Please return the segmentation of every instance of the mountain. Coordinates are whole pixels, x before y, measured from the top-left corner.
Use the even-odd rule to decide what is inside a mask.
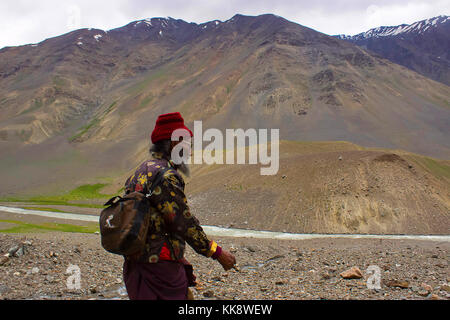
[[[193,211],[204,224],[228,226],[261,230],[284,231],[298,233],[356,233],[389,234],[448,234],[450,215],[450,161],[440,161],[402,151],[363,148],[347,142],[311,142],[281,141],[280,146],[280,172],[273,176],[260,176],[258,165],[225,166],[221,165],[203,165],[193,168],[192,179],[188,179],[189,202]]]
[[[0,187],[3,195],[71,190],[76,185],[101,181],[109,183],[130,170],[145,157],[149,144],[149,135],[159,114],[179,110],[190,127],[194,120],[203,120],[203,128],[280,128],[280,138],[287,140],[345,140],[365,146],[401,149],[435,157],[450,158],[449,102],[450,88],[369,52],[354,44],[315,31],[277,16],[268,14],[254,17],[238,15],[224,22],[218,20],[197,24],[171,18],[155,18],[135,21],[113,30],[81,29],[34,44],[0,49]]]
[[[384,26],[371,29],[368,31],[353,36],[343,35],[336,35],[337,38],[349,41],[375,53],[395,63],[399,64],[437,81],[450,85],[450,16],[441,15],[436,17],[416,22],[410,25],[404,24],[397,26]]]

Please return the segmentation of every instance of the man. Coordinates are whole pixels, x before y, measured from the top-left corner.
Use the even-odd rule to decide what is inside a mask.
[[[126,256],[124,262],[123,275],[129,298],[133,299],[186,299],[189,291],[187,287],[195,284],[195,277],[192,273],[192,266],[184,259],[185,241],[199,254],[215,259],[222,265],[225,270],[229,270],[237,262],[232,254],[218,246],[216,242],[209,240],[196,218],[191,214],[184,192],[185,183],[179,171],[189,176],[189,169],[187,163],[175,164],[171,157],[172,149],[181,141],[172,141],[171,137],[174,130],[179,129],[187,130],[192,138],[192,133],[184,124],[184,120],[179,112],[160,115],[157,120],[155,127],[151,135],[152,146],[150,150],[152,159],[146,161],[140,165],[132,176],[128,178],[125,184],[125,193],[136,191],[147,194],[153,180],[159,170],[167,170],[164,174],[162,182],[155,188],[151,200],[150,216],[151,220],[144,252],[136,256]]]

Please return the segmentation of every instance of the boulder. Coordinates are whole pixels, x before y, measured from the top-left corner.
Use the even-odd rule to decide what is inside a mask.
[[[353,267],[341,273],[340,272],[340,276],[345,279],[359,279],[363,277],[361,270],[357,267]]]
[[[384,284],[389,287],[395,287],[404,288],[408,288],[409,286],[409,282],[404,280],[386,280],[388,281],[384,281]]]

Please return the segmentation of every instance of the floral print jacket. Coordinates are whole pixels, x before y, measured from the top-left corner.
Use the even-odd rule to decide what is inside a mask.
[[[152,159],[145,161],[138,167],[133,175],[126,180],[125,187],[125,194],[135,191],[142,192],[147,194],[153,180],[158,170],[165,168],[170,168],[165,172],[163,181],[154,189],[154,193],[150,198],[151,205],[149,214],[151,219],[147,236],[147,241],[145,251],[138,259],[141,262],[145,262],[156,263],[160,258],[161,251],[166,243],[170,251],[171,260],[182,260],[184,254],[186,241],[197,253],[209,257],[214,253],[210,248],[211,243],[202,228],[197,218],[191,214],[184,191],[185,184],[183,178],[177,171],[172,161],[164,158],[161,153],[152,152]]]

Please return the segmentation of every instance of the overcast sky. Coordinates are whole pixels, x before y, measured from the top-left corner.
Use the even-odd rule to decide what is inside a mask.
[[[66,33],[75,29],[92,27],[106,30],[122,26],[132,21],[153,17],[170,17],[191,22],[201,23],[217,19],[225,21],[237,13],[248,15],[257,15],[265,13],[273,13],[292,21],[330,35],[341,34],[353,35],[381,25],[398,25],[404,23],[408,24],[435,16],[450,14],[450,0],[381,0],[377,1],[363,0],[157,0],[1,0],[0,5],[0,47],[36,43],[48,38]]]

